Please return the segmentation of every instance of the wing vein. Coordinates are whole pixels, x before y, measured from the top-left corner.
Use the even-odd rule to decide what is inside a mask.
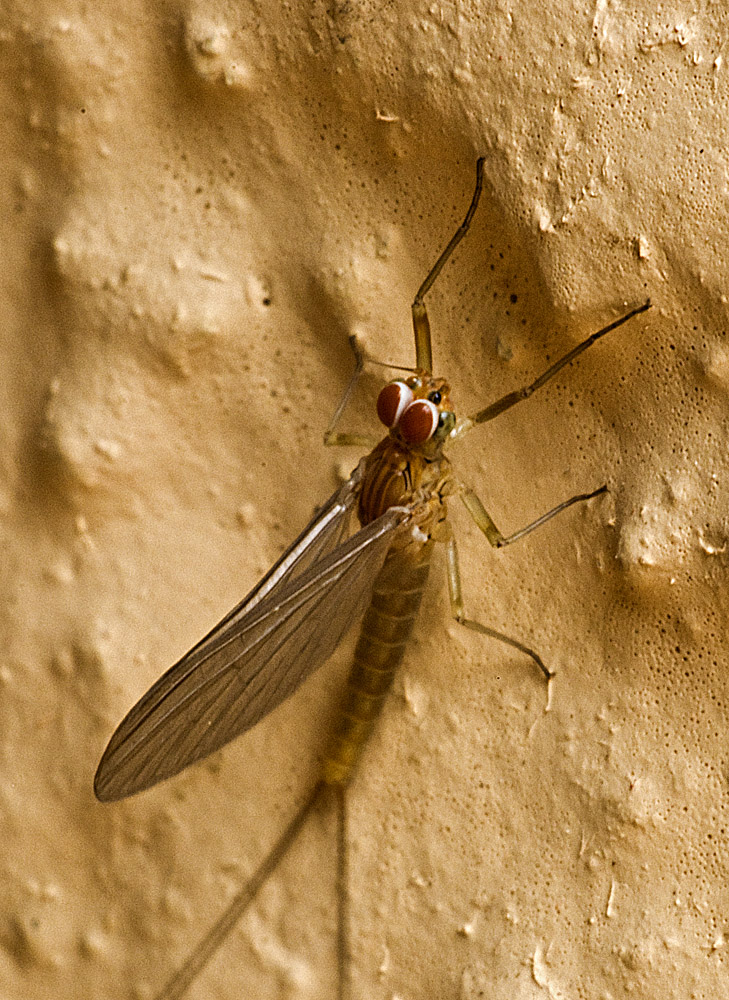
[[[356,475],[330,499],[263,581],[197,645],[161,677],[130,711],[113,736],[98,768],[95,786],[98,798],[107,800],[124,797],[167,778],[244,732],[289,696],[330,655],[357,615],[363,611],[374,579],[392,543],[393,534],[408,514],[402,509],[392,510],[343,541],[358,482]]]

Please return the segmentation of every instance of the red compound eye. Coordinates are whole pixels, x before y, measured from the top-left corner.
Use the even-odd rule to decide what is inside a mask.
[[[403,438],[407,443],[415,445],[424,443],[430,439],[438,426],[439,414],[438,408],[430,401],[426,399],[417,399],[407,406],[400,420],[399,429]]]
[[[400,420],[405,410],[413,400],[413,393],[410,387],[401,381],[395,381],[385,386],[379,394],[377,402],[377,414],[382,423],[390,429],[396,426]]]

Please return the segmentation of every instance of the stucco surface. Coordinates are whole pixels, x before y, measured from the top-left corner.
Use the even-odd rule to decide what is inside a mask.
[[[471,232],[429,297],[436,364],[463,415],[533,378],[546,363],[649,295],[654,309],[599,343],[539,394],[452,448],[452,461],[507,534],[571,495],[607,483],[610,492],[496,554],[454,503],[468,613],[535,646],[556,674],[549,691],[525,657],[451,623],[441,561],[436,561],[420,627],[349,798],[353,997],[374,1000],[441,998],[508,1000],[705,1000],[729,995],[729,728],[727,387],[729,15],[721,4],[436,2],[266,3],[236,2],[15,2],[0,12],[2,253],[0,365],[0,995],[10,998],[152,998],[263,856],[313,782],[352,643],[252,733],[176,779],[119,805],[94,801],[92,775],[113,728],[145,689],[251,587],[360,457],[323,448],[320,439],[352,368],[346,338],[356,332],[373,357],[412,365],[411,298],[469,204],[478,154],[486,157],[486,189]],[[335,995],[333,816],[315,814],[294,849],[189,996],[323,999]],[[348,428],[372,428],[371,402],[382,371],[374,369],[346,419]]]

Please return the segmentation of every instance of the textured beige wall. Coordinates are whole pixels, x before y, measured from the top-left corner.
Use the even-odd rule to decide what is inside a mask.
[[[358,332],[374,356],[411,363],[410,299],[471,198],[476,155],[486,155],[487,188],[472,232],[431,297],[436,371],[450,376],[463,413],[522,383],[592,330],[650,293],[655,309],[605,340],[540,395],[453,448],[454,463],[508,532],[575,492],[609,483],[610,495],[569,513],[508,551],[493,554],[460,509],[454,511],[470,613],[533,644],[557,672],[548,707],[543,683],[523,657],[450,624],[438,563],[420,629],[350,798],[354,997],[591,1000],[717,998],[729,996],[729,651],[727,647],[727,322],[729,19],[723,4],[460,2],[76,2],[17,0],[0,13],[2,113],[2,365],[0,369],[0,839],[0,996],[11,998],[151,998],[267,850],[311,782],[346,661],[346,650],[256,730],[208,762],[129,802],[103,807],[92,798],[92,773],[113,727],[150,683],[248,589],[358,457],[324,450],[320,436],[351,369],[346,335]],[[192,997],[331,998],[335,984],[333,820],[326,813],[314,817],[290,857],[191,992]]]

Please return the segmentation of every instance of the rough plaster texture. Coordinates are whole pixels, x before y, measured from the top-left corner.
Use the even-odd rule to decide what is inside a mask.
[[[409,301],[470,199],[476,155],[486,155],[487,188],[472,232],[430,298],[437,372],[449,374],[464,413],[526,381],[592,330],[650,293],[656,308],[593,349],[541,394],[453,448],[454,463],[508,532],[575,492],[608,482],[610,495],[570,512],[512,549],[494,554],[460,510],[455,511],[469,613],[531,642],[558,673],[550,693],[525,659],[451,624],[437,563],[419,631],[350,798],[354,997],[591,1000],[719,998],[729,995],[729,789],[727,351],[729,16],[723,3],[407,1],[302,3],[17,1],[0,12],[2,299],[0,393],[0,683],[0,995],[9,998],[151,998],[258,862],[312,781],[347,659],[347,649],[256,730],[203,765],[129,802],[103,807],[92,799],[92,773],[112,729],[147,686],[249,588],[358,458],[324,450],[319,439],[351,368],[346,336],[358,332],[373,356],[412,363]],[[288,859],[191,992],[191,997],[330,998],[335,988],[333,821],[317,814]],[[367,424],[367,392],[350,425]]]

